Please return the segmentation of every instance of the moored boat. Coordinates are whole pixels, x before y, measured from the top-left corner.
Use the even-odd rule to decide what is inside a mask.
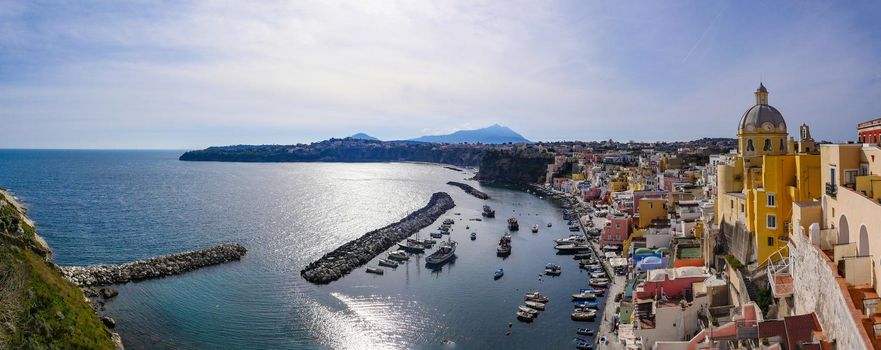
[[[395,268],[398,267],[399,264],[396,262],[392,260],[381,258],[380,260],[379,258],[378,264],[381,266],[391,267]]]
[[[534,292],[530,293],[526,293],[525,296],[525,300],[529,301],[533,301],[543,303],[547,303],[549,302],[549,298],[543,295],[539,292]]]
[[[577,301],[588,300],[594,300],[596,299],[596,295],[592,293],[583,290],[580,292],[572,295],[572,299]]]
[[[609,282],[605,281],[597,281],[591,280],[590,285],[596,287],[604,287],[608,286]]]
[[[508,224],[508,229],[511,231],[518,231],[519,229],[519,224],[517,219],[513,217],[511,218],[509,218],[507,222]]]
[[[470,236],[471,240],[476,240],[477,236],[476,232],[472,232]]]
[[[581,350],[593,350],[594,348],[593,344],[590,343],[586,341],[578,341],[575,346],[576,349]]]
[[[566,244],[571,244],[582,243],[586,242],[586,237],[582,235],[571,235],[567,238],[555,239],[554,242],[559,245]]]
[[[500,268],[496,270],[494,274],[494,279],[496,279],[496,280],[500,278],[504,275],[504,270],[501,268]]]
[[[408,260],[409,258],[406,251],[401,250],[398,250],[388,253],[388,258],[398,260]]]
[[[531,314],[520,311],[518,311],[517,314],[517,319],[523,322],[531,322],[535,319],[534,318]]]
[[[592,336],[594,335],[594,331],[590,329],[586,328],[580,328],[576,330],[576,334],[586,336]]]
[[[588,310],[590,311],[576,311],[571,314],[571,319],[577,321],[592,321],[594,320],[596,315],[596,311],[592,310]]]
[[[378,267],[369,266],[366,268],[366,272],[380,275],[384,274],[384,270],[383,269]]]
[[[433,238],[442,238],[443,236],[443,234],[439,231],[437,232],[433,232],[429,235]]]
[[[548,222],[550,223],[547,223],[547,227],[552,227],[552,223]]]
[[[558,245],[554,248],[561,252],[575,252],[589,250],[590,246],[586,244],[560,244],[562,245]]]
[[[578,301],[580,302],[575,302],[574,305],[577,308],[586,308],[597,309],[599,305],[597,301]]]
[[[524,305],[520,305],[519,307],[518,305],[518,311],[526,313],[532,316],[533,317],[537,317],[539,313],[539,311]]]
[[[544,272],[545,270],[545,274],[555,276],[559,276],[561,273],[561,268],[559,265],[548,263],[545,267]]]
[[[538,310],[544,310],[545,308],[545,304],[543,303],[538,302],[534,301],[525,301],[524,304],[529,307]]]
[[[495,216],[495,210],[493,210],[490,206],[486,205],[484,205],[483,208],[482,216],[489,218],[494,218]]]
[[[398,243],[398,247],[402,250],[412,253],[420,253],[424,252],[425,248],[424,247],[421,243],[417,243],[408,241],[402,243]]]
[[[511,247],[509,243],[504,241],[501,241],[498,246],[497,249],[497,255],[500,256],[505,256],[510,255],[511,251]]]
[[[532,227],[532,231],[533,233],[537,233],[539,231],[539,227],[538,224],[534,224]]]
[[[440,247],[434,252],[430,255],[425,257],[426,263],[432,265],[437,265],[442,264],[446,262],[454,256],[457,244],[457,242],[453,241],[448,241],[443,243],[442,243]]]

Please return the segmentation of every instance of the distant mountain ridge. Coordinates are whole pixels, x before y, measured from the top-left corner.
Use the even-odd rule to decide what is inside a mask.
[[[434,135],[424,136],[408,140],[409,141],[435,143],[482,143],[487,144],[518,143],[532,143],[518,133],[505,126],[495,124],[488,127],[471,130],[461,130],[445,135]]]
[[[381,140],[375,137],[374,137],[362,132],[359,132],[348,137],[350,138],[362,140],[370,140],[379,141]]]

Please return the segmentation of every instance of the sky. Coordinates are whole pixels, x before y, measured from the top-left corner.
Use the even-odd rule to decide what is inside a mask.
[[[0,148],[149,148],[198,149],[213,145],[306,143],[363,132],[389,141],[499,124],[506,125],[533,141],[578,140],[660,141],[735,136],[741,114],[754,104],[753,92],[762,80],[770,92],[770,103],[783,113],[792,136],[803,122],[810,125],[815,139],[841,142],[855,139],[857,122],[881,117],[881,8],[881,2],[759,1],[348,1],[32,1],[0,0]]]

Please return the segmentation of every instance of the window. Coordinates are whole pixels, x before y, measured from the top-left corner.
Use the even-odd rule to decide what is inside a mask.
[[[740,206],[740,212],[743,213],[745,212],[745,205],[741,203]]]
[[[775,229],[777,228],[776,221],[776,216],[774,215],[768,215],[767,218],[767,228],[771,229]]]
[[[776,197],[775,193],[768,193],[767,196],[767,207],[774,208],[772,207],[776,207]]]
[[[774,238],[772,237],[768,237],[767,242],[768,246],[773,246],[774,244]]]
[[[730,207],[733,211],[734,207],[734,203],[732,199],[730,202]]]
[[[860,168],[859,175],[861,176],[865,176],[869,174],[869,167],[867,163],[861,163]]]
[[[747,145],[746,149],[749,153],[750,152],[754,151],[754,147],[752,139],[748,139],[747,141]]]
[[[834,167],[830,167],[830,182],[832,186],[835,186],[837,182],[836,177],[836,168]]]
[[[855,184],[856,180],[857,172],[859,171],[855,170],[845,170],[844,173],[845,177],[844,182],[846,184]]]
[[[780,139],[779,146],[781,152],[785,152],[786,148],[785,145],[785,141],[784,139]]]
[[[766,151],[771,151],[772,149],[771,140],[769,139],[765,139],[764,141],[763,150]]]

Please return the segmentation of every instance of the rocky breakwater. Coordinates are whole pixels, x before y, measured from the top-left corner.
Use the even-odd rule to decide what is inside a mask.
[[[446,184],[458,187],[462,189],[467,193],[484,200],[490,198],[486,193],[482,192],[467,184],[453,181],[450,181]]]
[[[354,240],[348,242],[306,266],[301,272],[301,276],[307,281],[318,284],[325,284],[337,280],[354,269],[365,264],[379,254],[393,246],[398,242],[408,237],[434,222],[447,211],[456,205],[451,196],[444,192],[437,192],[432,195],[427,205],[413,212],[403,219],[397,222],[376,230],[371,231]]]
[[[238,260],[247,253],[247,249],[238,243],[228,243],[202,249],[162,256],[116,265],[96,265],[81,267],[77,266],[61,267],[64,278],[81,287],[98,286],[129,282],[175,275],[194,270],[203,267]]]

